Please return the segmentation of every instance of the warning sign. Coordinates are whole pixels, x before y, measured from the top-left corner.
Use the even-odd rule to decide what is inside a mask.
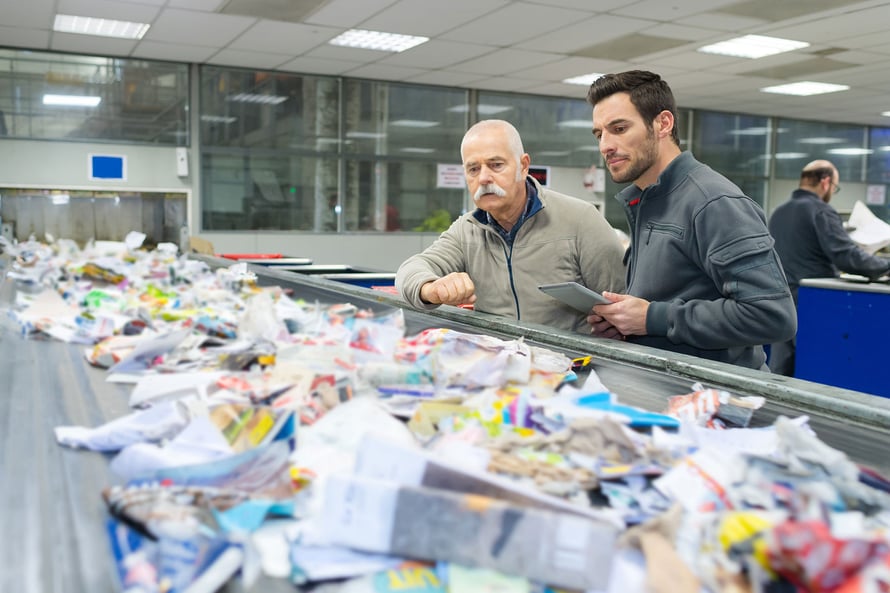
[[[450,188],[463,189],[465,186],[465,179],[462,165],[448,164],[437,164],[437,188]]]

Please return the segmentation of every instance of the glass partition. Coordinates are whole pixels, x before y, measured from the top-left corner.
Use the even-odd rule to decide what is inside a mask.
[[[866,127],[858,125],[783,119],[777,119],[775,163],[775,178],[798,179],[802,168],[813,159],[828,159],[837,167],[841,180],[848,182],[859,182],[863,181],[864,159],[868,152]]]
[[[736,183],[746,194],[763,206],[768,171],[772,128],[768,117],[706,111],[694,111],[693,138],[692,145],[697,158]]]
[[[187,117],[188,103],[188,66],[184,64],[117,58],[85,56],[9,49],[0,49],[0,136],[14,138],[127,142],[182,146],[189,145]]]

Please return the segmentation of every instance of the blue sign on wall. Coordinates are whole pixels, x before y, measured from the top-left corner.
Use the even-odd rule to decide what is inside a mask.
[[[126,156],[104,155],[99,155],[89,154],[89,179],[94,180],[126,180]]]

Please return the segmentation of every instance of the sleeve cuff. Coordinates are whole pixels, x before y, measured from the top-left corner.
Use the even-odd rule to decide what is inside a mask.
[[[648,335],[655,336],[667,336],[668,326],[668,313],[669,303],[665,302],[650,302],[647,313],[646,322],[646,331]]]

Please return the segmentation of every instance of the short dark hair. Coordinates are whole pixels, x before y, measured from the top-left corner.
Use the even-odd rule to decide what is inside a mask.
[[[594,107],[602,100],[617,93],[624,92],[628,93],[631,101],[649,128],[652,129],[652,123],[658,114],[665,110],[669,111],[674,117],[674,124],[671,134],[673,141],[679,146],[679,137],[676,124],[676,103],[672,92],[668,84],[657,74],[648,71],[635,70],[614,74],[607,74],[597,79],[591,84],[587,96],[587,102]]]
[[[818,167],[809,170],[805,169],[801,171],[800,180],[801,184],[805,184],[809,186],[817,186],[825,177],[830,178],[833,182],[834,178],[834,170],[829,167]]]

